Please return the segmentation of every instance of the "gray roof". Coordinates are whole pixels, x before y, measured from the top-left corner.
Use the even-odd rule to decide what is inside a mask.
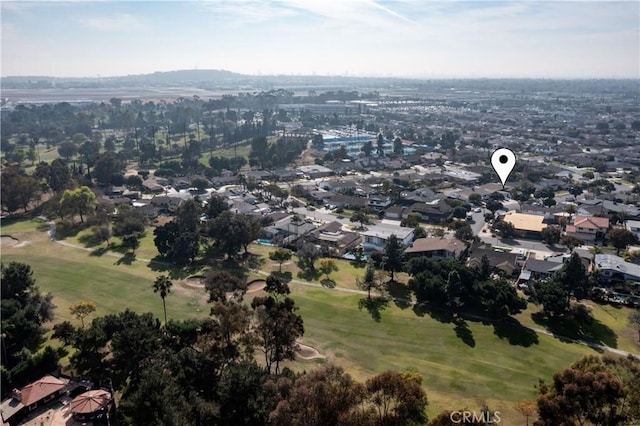
[[[624,259],[618,256],[610,254],[595,254],[595,264],[598,270],[610,270],[622,273],[640,280],[640,265],[624,261]]]
[[[534,259],[529,259],[526,264],[525,269],[532,272],[547,273],[552,273],[557,271],[562,267],[562,263],[550,262],[550,261]]]

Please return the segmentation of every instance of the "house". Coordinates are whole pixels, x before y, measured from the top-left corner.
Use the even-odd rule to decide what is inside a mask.
[[[389,219],[400,220],[406,217],[409,211],[409,207],[399,206],[393,206],[386,209],[384,214],[386,219]]]
[[[272,225],[265,228],[265,237],[275,243],[291,244],[300,237],[309,233],[315,229],[316,225],[295,215],[290,215],[276,222]]]
[[[11,424],[16,424],[25,414],[29,413],[61,396],[65,391],[69,381],[65,379],[57,378],[51,375],[47,375],[18,390],[14,390],[9,398],[3,401],[0,405],[0,413],[2,417],[2,421]]]
[[[367,206],[367,199],[363,197],[352,196],[342,195],[338,194],[324,201],[325,205],[339,207],[356,209],[363,208]]]
[[[640,221],[638,220],[628,220],[626,221],[625,222],[625,228],[629,231],[633,233],[639,238],[640,238]]]
[[[566,235],[575,237],[587,242],[592,242],[599,239],[603,239],[610,225],[608,218],[591,216],[576,215],[574,219],[574,223],[566,226]]]
[[[306,166],[301,166],[296,169],[299,172],[311,179],[321,178],[329,176],[334,173],[332,169],[319,165],[310,165]]]
[[[640,282],[640,265],[628,262],[618,256],[610,254],[596,254],[595,257],[594,268],[600,272],[600,280],[605,283],[612,285],[612,284],[623,283],[628,281],[635,282]]]
[[[516,233],[519,236],[524,238],[541,239],[541,232],[546,226],[543,222],[544,216],[535,215],[512,212],[508,212],[503,218],[504,221],[513,225]]]
[[[183,200],[177,197],[171,197],[164,195],[166,196],[155,196],[150,200],[150,204],[154,207],[158,208],[160,213],[174,213]]]
[[[529,258],[526,263],[520,275],[519,280],[528,281],[532,279],[546,279],[551,277],[562,268],[563,264],[561,263]]]
[[[318,245],[327,247],[337,256],[341,256],[348,253],[358,245],[361,241],[360,235],[354,232],[346,231],[342,230],[342,224],[334,221],[325,224],[310,233],[311,242]]]
[[[389,207],[391,204],[391,198],[389,197],[371,196],[367,199],[367,205],[370,207],[378,209],[383,209]]]
[[[360,232],[363,239],[363,247],[365,251],[371,251],[376,250],[383,251],[391,235],[395,235],[400,241],[404,247],[408,247],[412,241],[414,229],[385,224],[378,224],[374,225],[370,225],[367,230]]]
[[[410,213],[418,213],[421,217],[422,221],[430,223],[440,223],[446,220],[450,215],[453,209],[443,200],[437,200],[427,203],[419,203],[413,204],[410,208]]]
[[[472,247],[469,252],[469,257],[467,261],[467,266],[475,268],[480,268],[482,264],[482,259],[485,255],[490,265],[494,270],[499,270],[506,276],[514,276],[520,269],[518,265],[518,255],[514,253],[510,253],[483,248]]]
[[[405,249],[405,254],[409,257],[426,257],[434,259],[443,260],[457,259],[461,258],[466,251],[467,248],[465,243],[455,238],[418,238],[409,247]]]

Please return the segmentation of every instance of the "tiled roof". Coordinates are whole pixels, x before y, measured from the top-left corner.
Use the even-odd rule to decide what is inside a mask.
[[[609,218],[590,216],[582,216],[576,215],[574,222],[574,226],[577,227],[592,229],[609,228]]]
[[[46,397],[62,389],[66,386],[65,382],[52,376],[48,375],[26,386],[21,389],[21,401],[26,407],[41,400]]]

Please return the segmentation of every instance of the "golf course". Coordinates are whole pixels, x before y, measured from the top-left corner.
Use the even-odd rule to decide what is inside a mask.
[[[385,370],[408,370],[421,374],[429,402],[427,411],[430,418],[444,409],[459,410],[478,410],[485,406],[501,412],[504,424],[524,424],[524,419],[513,406],[517,400],[535,400],[537,393],[535,386],[540,378],[549,382],[553,374],[568,367],[584,355],[603,353],[607,351],[554,336],[533,320],[537,306],[531,305],[512,322],[496,324],[477,318],[455,317],[433,308],[423,308],[401,301],[386,300],[365,306],[360,302],[365,296],[356,290],[355,279],[363,270],[345,261],[338,261],[338,270],[331,275],[337,287],[325,288],[320,285],[320,279],[309,282],[300,277],[294,261],[284,263],[281,271],[290,273],[294,279],[289,283],[306,332],[301,342],[318,350],[324,357],[287,363],[291,369],[311,371],[318,363],[331,362],[340,365],[360,381]],[[43,293],[50,292],[54,295],[55,318],[46,328],[65,320],[79,323],[69,312],[69,306],[81,300],[92,300],[98,309],[88,319],[129,309],[139,312],[151,312],[159,318],[163,315],[162,301],[152,288],[153,281],[159,274],[167,274],[175,284],[166,301],[168,318],[181,319],[208,315],[207,295],[202,287],[185,285],[185,279],[204,270],[179,270],[160,262],[148,261],[156,256],[150,231],[134,256],[104,249],[106,245],[96,246],[82,242],[87,230],[54,242],[49,235],[49,223],[36,219],[2,221],[2,262],[6,264],[12,261],[24,262],[32,267],[37,285]],[[592,342],[628,352],[639,353],[638,334],[627,321],[632,309],[589,303],[593,317]],[[278,269],[279,265],[268,259],[269,247],[251,245],[254,266],[246,276],[253,277]],[[257,291],[247,295],[245,301],[263,292]],[[407,275],[400,275],[400,280],[406,283]]]

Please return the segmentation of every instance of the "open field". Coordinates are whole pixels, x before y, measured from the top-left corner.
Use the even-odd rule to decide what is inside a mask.
[[[399,307],[391,301],[370,311],[357,307],[362,296],[331,289],[315,288],[293,283],[292,292],[305,323],[304,343],[318,349],[329,361],[339,364],[360,380],[387,369],[416,371],[423,376],[430,403],[428,410],[430,418],[443,409],[480,409],[485,402],[492,410],[501,410],[505,424],[524,424],[524,420],[513,410],[513,403],[521,398],[534,399],[536,394],[534,387],[540,377],[550,381],[553,373],[567,367],[583,355],[598,352],[582,345],[570,343],[520,327],[485,324],[479,321],[456,319],[439,312],[429,312]],[[90,318],[130,308],[139,312],[151,312],[158,317],[162,317],[162,304],[159,296],[152,291],[151,284],[159,273],[170,273],[175,277],[174,288],[166,300],[169,318],[203,317],[209,312],[204,290],[183,285],[182,279],[188,274],[140,261],[124,262],[120,253],[105,253],[100,256],[92,255],[90,251],[64,246],[50,241],[41,222],[30,220],[8,222],[3,220],[2,233],[27,244],[2,249],[2,262],[19,261],[31,264],[40,290],[54,293],[54,302],[57,306],[55,322],[72,319],[67,308],[71,303],[87,299],[95,301],[98,309]],[[593,309],[594,318],[616,334],[616,347],[640,353],[634,339],[638,336],[625,321],[631,310],[595,305]],[[332,274],[339,287],[350,287],[341,280],[354,274],[341,261],[339,265],[344,276],[339,271]],[[517,317],[526,326],[543,328],[531,319],[535,309],[531,309]],[[294,369],[310,369],[324,359],[289,363]],[[251,245],[251,252],[265,257],[273,248]],[[294,262],[283,266],[297,279]],[[266,259],[263,269],[277,269],[277,264]],[[356,274],[362,269],[354,268]]]

